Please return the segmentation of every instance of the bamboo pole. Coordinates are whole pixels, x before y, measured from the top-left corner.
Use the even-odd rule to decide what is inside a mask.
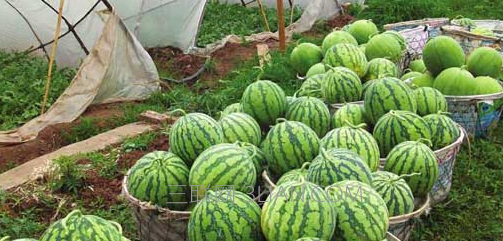
[[[294,8],[295,10],[294,6],[295,6],[294,0],[291,0],[290,5],[291,10],[290,13],[290,24],[288,25],[292,25],[293,24],[294,12]]]
[[[265,24],[266,30],[266,31],[270,32],[270,27],[268,22],[267,17],[262,4],[261,1],[262,0],[257,0],[258,5],[262,16]]]
[[[54,36],[54,40],[50,57],[49,61],[47,77],[45,88],[45,92],[43,102],[41,108],[41,114],[45,114],[45,105],[46,105],[49,93],[50,85],[51,85],[52,69],[56,51],[58,42],[59,40],[59,36],[61,28],[62,16],[63,8],[65,0],[60,0],[59,5],[58,16],[55,34]]]
[[[286,45],[285,26],[284,11],[283,4],[283,0],[277,0],[277,4],[278,22],[279,25],[278,28],[279,33],[280,49],[283,52],[287,51],[286,50]]]

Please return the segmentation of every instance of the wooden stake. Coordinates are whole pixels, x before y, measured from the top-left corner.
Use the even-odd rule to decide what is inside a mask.
[[[290,13],[290,24],[288,25],[292,25],[293,24],[294,12],[294,8],[295,10],[294,5],[295,5],[294,0],[292,0],[290,3],[291,12]]]
[[[278,28],[279,33],[280,49],[283,52],[287,51],[286,50],[286,45],[285,26],[284,11],[283,4],[283,0],[277,0],[277,4],[278,22],[279,25]]]
[[[45,114],[45,105],[46,105],[49,93],[50,85],[51,85],[52,69],[53,64],[59,39],[59,33],[60,35],[62,16],[63,8],[65,0],[60,0],[59,5],[57,24],[51,53],[49,61],[47,79],[45,87],[45,92],[43,101],[41,109],[41,114]]]
[[[265,25],[267,31],[270,32],[270,29],[266,14],[264,10],[263,5],[262,6],[261,0],[257,0],[258,5],[262,16],[264,21]]]

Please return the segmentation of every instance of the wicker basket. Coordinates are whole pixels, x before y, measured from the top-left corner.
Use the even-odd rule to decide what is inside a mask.
[[[428,196],[424,199],[418,200],[419,207],[415,211],[411,213],[398,216],[390,217],[389,222],[389,232],[395,236],[399,239],[403,241],[407,241],[410,237],[416,224],[416,220],[424,214],[429,212],[430,208],[430,197]]]
[[[399,239],[391,233],[388,232],[386,238],[388,241],[402,241]]]
[[[430,205],[432,206],[444,200],[448,196],[452,184],[453,172],[456,158],[458,153],[465,138],[465,131],[463,127],[459,126],[460,130],[460,135],[455,142],[445,147],[434,152],[437,158],[439,169],[439,175],[430,192]],[[387,158],[380,158],[380,169],[383,169]]]

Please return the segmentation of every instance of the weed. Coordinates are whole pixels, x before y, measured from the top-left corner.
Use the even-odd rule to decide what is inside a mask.
[[[97,135],[110,129],[109,127],[100,127],[98,124],[98,120],[94,118],[86,117],[81,117],[78,125],[72,127],[70,131],[62,131],[61,135],[63,139],[64,139],[66,143],[72,143],[82,141],[91,137]]]
[[[145,151],[147,150],[150,143],[157,138],[158,134],[159,133],[153,132],[148,132],[150,133],[143,134],[139,136],[133,138],[129,138],[124,141],[122,145],[122,149],[127,153],[127,152],[138,151]]]
[[[79,189],[84,186],[85,182],[85,172],[86,168],[82,165],[76,162],[78,158],[74,157],[64,156],[54,160],[52,165],[51,170],[48,176],[49,178],[48,184],[52,191],[56,191],[77,193]]]
[[[112,179],[116,177],[120,173],[118,168],[117,161],[119,157],[119,151],[111,147],[105,154],[99,152],[95,152],[87,154],[86,158],[90,160],[92,164],[94,170],[97,170],[99,176],[106,178]]]

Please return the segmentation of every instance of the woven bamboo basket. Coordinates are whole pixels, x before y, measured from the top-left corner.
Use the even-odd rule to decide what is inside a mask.
[[[428,213],[430,209],[430,197],[428,196],[424,199],[418,199],[417,202],[418,204],[415,206],[419,207],[411,213],[398,216],[390,217],[389,222],[389,232],[395,236],[400,240],[407,241],[410,237],[416,224],[417,219],[418,219],[423,215]]]
[[[387,237],[386,237],[388,241],[402,241],[399,239],[391,233],[389,231],[387,234]]]
[[[439,175],[430,192],[429,202],[431,206],[441,202],[446,199],[450,191],[452,183],[453,176],[453,172],[457,155],[466,136],[463,127],[459,126],[460,130],[460,135],[455,142],[441,149],[434,151],[435,155],[436,155],[439,168]],[[383,169],[387,158],[380,158],[380,169]]]

